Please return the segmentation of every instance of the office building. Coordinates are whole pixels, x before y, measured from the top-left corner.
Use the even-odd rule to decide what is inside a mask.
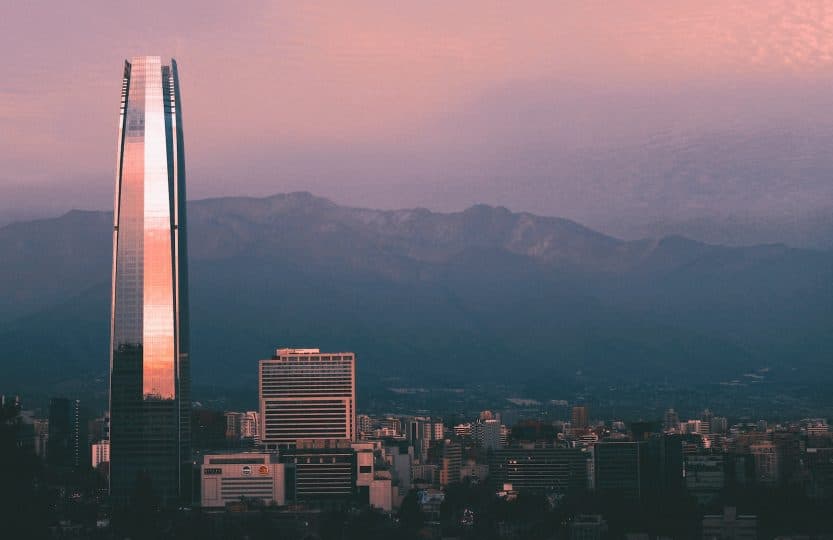
[[[47,459],[48,442],[49,434],[49,423],[48,419],[34,419],[32,423],[34,435],[34,451],[36,455],[42,459]]]
[[[819,500],[829,499],[833,498],[833,448],[807,448],[805,456],[806,465],[809,477],[806,488],[808,496],[814,499]]]
[[[424,417],[414,417],[408,421],[408,439],[413,445],[415,449],[415,456],[422,462],[426,461],[428,457],[428,451],[432,441],[444,439],[444,425],[442,419],[436,418],[435,419]]]
[[[356,374],[355,354],[350,352],[321,353],[319,349],[304,349],[282,348],[277,350],[273,358],[260,361],[259,370],[260,415],[261,427],[260,434],[262,442],[269,449],[294,447],[299,439],[352,441],[356,439],[356,412],[355,408]]]
[[[678,414],[672,407],[664,413],[663,430],[666,432],[675,432],[679,430],[680,423]]]
[[[722,417],[712,416],[710,424],[710,433],[715,434],[723,434],[727,432],[728,428],[728,421],[726,417]]]
[[[608,527],[607,523],[601,515],[595,514],[586,515],[582,514],[575,517],[570,523],[570,540],[600,540],[607,537]]]
[[[73,468],[86,467],[89,462],[88,429],[88,419],[82,408],[80,400],[73,400],[65,398],[52,398],[50,402],[49,409],[47,459],[51,466]]]
[[[697,500],[699,504],[705,505],[715,500],[725,486],[725,478],[724,455],[697,455],[687,456],[685,460],[685,487]]]
[[[501,436],[501,425],[498,419],[488,419],[486,420],[479,420],[472,425],[472,436],[476,445],[487,450],[493,450],[502,447]]]
[[[410,491],[413,477],[414,449],[411,445],[406,442],[387,442],[382,451],[383,459],[388,466],[391,474],[392,485],[395,490],[393,506],[398,507],[405,495]]]
[[[226,421],[225,438],[231,443],[238,441],[241,437],[241,424],[243,413],[239,412],[225,412],[224,415]]]
[[[110,488],[113,501],[118,506],[127,505],[139,478],[148,482],[164,506],[189,498],[187,491],[191,484],[189,343],[185,176],[180,88],[177,64],[163,65],[159,57],[141,56],[125,62],[122,81],[114,212],[110,368],[111,470]]]
[[[240,421],[240,437],[245,440],[250,440],[254,442],[260,442],[260,422],[259,413],[256,411],[246,411],[243,415]]]
[[[205,455],[200,469],[201,485],[201,506],[208,508],[225,507],[228,503],[239,502],[243,498],[258,501],[265,505],[276,505],[281,506],[286,503],[284,465],[275,461],[275,455],[266,453],[244,453],[212,454]]]
[[[600,492],[614,494],[629,500],[639,501],[650,488],[655,486],[657,479],[653,473],[659,473],[659,458],[646,441],[622,441],[620,442],[598,442],[594,448],[594,459],[595,489]]]
[[[724,507],[723,514],[711,515],[704,515],[702,522],[702,536],[703,540],[755,540],[758,538],[757,531],[757,516],[751,515],[738,515],[735,507]]]
[[[750,445],[750,452],[753,456],[755,469],[755,479],[758,484],[765,485],[775,485],[779,479],[779,459],[776,446],[770,442]]]
[[[373,435],[373,431],[374,419],[367,415],[357,415],[357,422],[358,436],[361,438],[365,438],[369,437]]]
[[[393,475],[382,458],[383,446],[381,441],[362,441],[351,444],[355,453],[356,465],[356,489],[358,500],[362,503],[368,504],[372,507],[388,512],[392,510],[393,504]],[[377,470],[377,463],[383,467]]]
[[[586,406],[575,406],[572,408],[571,419],[571,427],[574,429],[584,429],[588,427],[588,410]]]
[[[374,508],[387,512],[392,512],[394,505],[394,490],[390,471],[379,471],[369,487],[369,505]]]
[[[91,465],[93,469],[97,469],[101,465],[105,463],[109,464],[110,460],[110,442],[106,440],[91,444]]]
[[[455,436],[459,438],[466,438],[473,437],[474,428],[472,423],[463,423],[455,425],[452,429]]]
[[[354,496],[357,476],[356,453],[348,440],[298,440],[296,444],[279,452],[279,461],[285,465],[285,472],[287,479],[287,500],[296,502],[343,503]]]
[[[523,492],[574,494],[585,492],[588,486],[588,462],[589,454],[578,449],[564,448],[537,448],[531,447],[514,447],[499,449],[491,453],[489,459],[489,482],[496,489],[511,483],[512,491]]]
[[[460,444],[447,439],[433,441],[429,450],[430,457],[430,461],[437,465],[438,475],[438,483],[443,486],[460,482],[462,461],[462,448]]]

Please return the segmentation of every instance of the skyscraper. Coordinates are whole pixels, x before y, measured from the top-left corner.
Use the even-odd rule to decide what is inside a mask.
[[[65,398],[51,398],[49,408],[47,459],[52,466],[71,468],[87,467],[88,463],[89,451],[88,445],[87,416],[79,400],[73,400]]]
[[[572,408],[571,421],[571,427],[577,429],[584,429],[588,427],[588,411],[586,406],[575,406]]]
[[[280,447],[295,447],[297,440],[356,440],[355,381],[355,354],[350,352],[322,353],[317,349],[296,349],[284,348],[277,350],[273,358],[260,361],[259,381],[260,393],[261,440],[270,449]]]
[[[159,57],[133,57],[125,62],[121,94],[114,211],[110,383],[111,433],[111,494],[116,505],[128,504],[139,483],[146,489],[150,487],[165,505],[185,497],[189,485],[190,439],[189,364],[185,177],[180,90],[176,61],[164,66]]]

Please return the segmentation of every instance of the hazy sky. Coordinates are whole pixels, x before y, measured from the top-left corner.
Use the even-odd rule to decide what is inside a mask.
[[[608,230],[622,220],[727,215],[790,218],[833,207],[833,2],[769,1],[487,1],[382,0],[327,2],[104,2],[6,1],[0,26],[0,218],[59,213],[72,207],[110,208],[112,199],[118,107],[123,59],[142,53],[177,58],[180,65],[190,198],[235,194],[262,195],[303,189],[351,205],[459,209],[478,201],[573,218]]]

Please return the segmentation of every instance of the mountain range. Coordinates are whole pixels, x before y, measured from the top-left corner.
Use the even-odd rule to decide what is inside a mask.
[[[727,384],[764,379],[814,381],[833,375],[833,251],[790,248],[779,244],[734,247],[706,244],[677,236],[629,241],[606,236],[572,221],[480,205],[449,214],[420,209],[386,211],[345,207],[303,192],[260,198],[220,198],[189,202],[190,290],[193,376],[196,383],[233,386],[253,384],[257,376],[257,363],[279,345],[356,351],[361,381],[399,385],[534,381],[560,388],[590,380],[612,385],[630,381]],[[0,390],[17,389],[36,382],[58,388],[75,380],[106,377],[108,363],[112,222],[111,213],[74,210],[58,218],[6,224],[0,231]]]

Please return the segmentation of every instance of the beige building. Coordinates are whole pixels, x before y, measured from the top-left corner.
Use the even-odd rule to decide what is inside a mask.
[[[260,439],[267,449],[286,448],[294,447],[298,439],[333,440],[356,440],[356,416],[355,403],[356,373],[355,354],[350,352],[323,353],[318,349],[279,348],[271,359],[261,360],[259,371],[260,419]]]
[[[274,454],[264,453],[245,453],[213,454],[205,455],[201,469],[201,506],[208,508],[221,508],[232,502],[238,502],[245,498],[262,501],[266,505],[274,504],[280,506],[286,504],[284,464],[272,462]]]

